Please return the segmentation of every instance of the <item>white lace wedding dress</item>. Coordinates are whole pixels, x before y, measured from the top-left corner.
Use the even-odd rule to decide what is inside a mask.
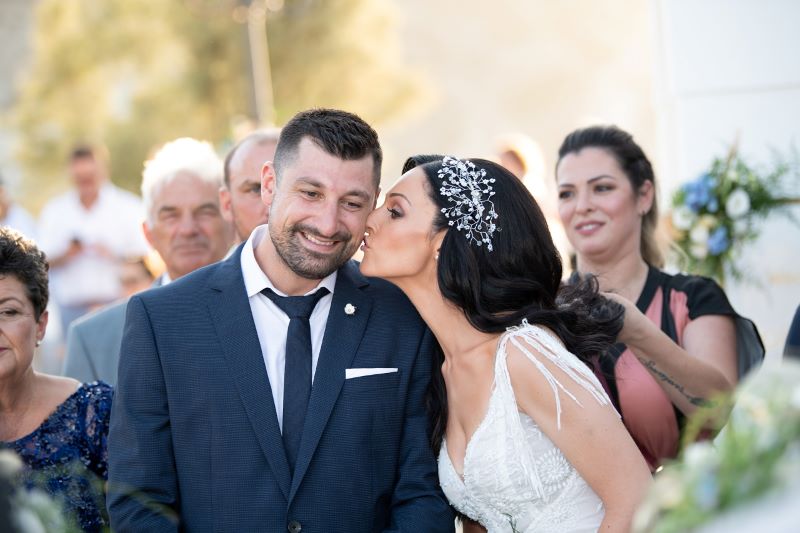
[[[486,415],[472,436],[466,448],[462,479],[453,466],[444,440],[439,454],[438,465],[441,486],[450,503],[460,512],[483,525],[489,533],[544,532],[595,532],[605,515],[601,500],[532,419],[518,410],[507,367],[507,347],[509,343],[519,349],[546,378],[555,394],[558,426],[560,430],[561,400],[580,403],[569,390],[574,387],[583,387],[601,404],[610,404],[608,397],[592,371],[546,330],[523,321],[522,326],[511,328],[500,338],[495,363],[495,380]],[[568,384],[560,382],[540,359],[539,353],[570,377]]]

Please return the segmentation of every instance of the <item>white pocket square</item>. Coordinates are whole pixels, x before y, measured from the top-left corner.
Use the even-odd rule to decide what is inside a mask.
[[[396,368],[347,368],[346,371],[346,379],[350,379],[355,378],[373,375],[385,374],[390,373],[394,373],[399,370]]]

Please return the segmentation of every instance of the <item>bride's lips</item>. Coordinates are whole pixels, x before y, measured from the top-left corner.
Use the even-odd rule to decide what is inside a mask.
[[[360,247],[360,250],[365,252],[369,247],[368,243],[367,242],[368,238],[366,234],[365,235],[362,242],[362,243]]]
[[[583,236],[588,236],[593,234],[599,230],[604,224],[603,222],[595,221],[584,221],[575,225],[574,228],[577,233]]]

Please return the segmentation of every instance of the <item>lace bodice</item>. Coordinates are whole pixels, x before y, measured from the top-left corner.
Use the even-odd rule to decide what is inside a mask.
[[[29,486],[41,486],[53,494],[62,498],[68,511],[74,513],[83,531],[100,531],[107,523],[103,493],[103,483],[107,478],[107,460],[106,445],[113,392],[110,386],[102,382],[84,383],[70,396],[31,434],[12,442],[0,442],[0,448],[7,448],[15,451],[27,467],[25,478]]]
[[[545,377],[555,395],[558,429],[561,425],[561,401],[573,401],[581,405],[569,389],[576,386],[585,388],[596,401],[611,408],[608,398],[591,370],[574,355],[567,351],[556,338],[545,330],[524,321],[521,326],[509,329],[499,340],[495,363],[495,380],[486,415],[467,444],[464,460],[463,478],[455,471],[444,440],[439,454],[438,465],[441,487],[452,505],[463,514],[481,523],[491,533],[542,532],[570,532],[597,531],[604,514],[602,502],[555,445],[540,429],[536,422],[518,409],[507,366],[507,347],[509,342],[522,352]],[[539,353],[569,377],[570,383],[561,383],[540,359]]]

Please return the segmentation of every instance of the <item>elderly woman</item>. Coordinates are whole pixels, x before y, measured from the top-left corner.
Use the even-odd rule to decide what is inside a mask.
[[[35,350],[45,333],[48,319],[48,264],[43,253],[32,242],[13,230],[3,227],[0,231],[0,448],[14,449],[27,466],[26,477],[31,484],[42,483],[49,491],[60,495],[85,531],[100,531],[105,523],[101,481],[107,479],[106,440],[113,391],[105,383],[82,384],[72,379],[37,373],[31,366]]]

